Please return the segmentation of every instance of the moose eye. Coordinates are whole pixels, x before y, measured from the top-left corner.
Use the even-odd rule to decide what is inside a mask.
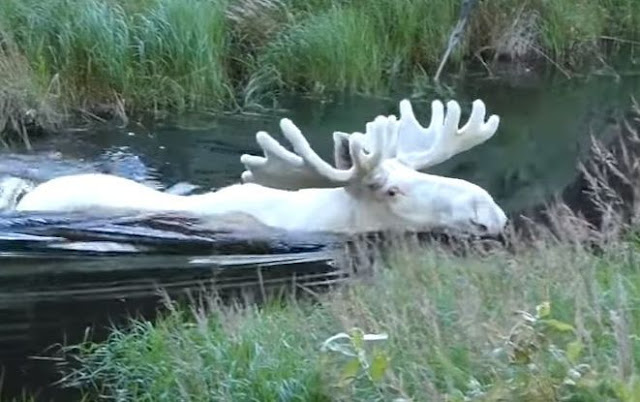
[[[478,229],[482,232],[486,232],[488,231],[488,227],[485,225],[472,220],[471,223]]]
[[[399,190],[397,187],[392,187],[388,189],[386,193],[387,193],[388,196],[393,197],[394,197],[399,194],[400,191]]]

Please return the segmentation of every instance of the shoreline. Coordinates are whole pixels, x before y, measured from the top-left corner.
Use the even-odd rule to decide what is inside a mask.
[[[432,81],[459,13],[459,0],[442,0],[437,8],[419,0],[357,2],[347,3],[337,0],[302,2],[295,0],[248,0],[200,2],[193,0],[117,0],[108,3],[56,0],[43,5],[35,1],[6,0],[0,8],[0,122],[7,120],[0,132],[12,131],[28,143],[27,129],[54,130],[78,113],[104,118],[126,119],[128,115],[174,113],[211,110],[216,112],[260,108],[286,93],[330,98],[335,93],[374,95],[389,94],[400,82],[409,92],[439,86]],[[640,6],[633,2],[599,0],[578,5],[561,0],[532,4],[523,0],[490,0],[479,3],[472,11],[465,35],[445,66],[444,86],[451,76],[464,76],[471,65],[478,65],[491,77],[496,61],[528,69],[551,68],[567,77],[600,69],[616,71],[611,64],[622,52],[633,58],[640,31]]]

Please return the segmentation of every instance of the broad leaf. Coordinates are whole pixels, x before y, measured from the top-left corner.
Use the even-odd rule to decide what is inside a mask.
[[[567,345],[566,355],[568,359],[571,363],[576,363],[584,347],[584,345],[580,340],[576,340],[571,342]]]
[[[574,327],[571,325],[565,322],[560,321],[555,319],[548,319],[539,321],[547,325],[553,329],[562,332],[567,332],[574,331]]]
[[[550,315],[551,311],[551,306],[550,302],[546,301],[535,307],[536,308],[536,312],[537,318],[544,318]]]
[[[376,382],[380,381],[383,377],[389,365],[389,359],[387,355],[383,352],[376,352],[373,358],[370,368],[370,375],[373,381]]]
[[[340,382],[341,386],[347,385],[353,381],[357,376],[361,368],[360,361],[357,359],[350,359],[344,366],[341,373]]]

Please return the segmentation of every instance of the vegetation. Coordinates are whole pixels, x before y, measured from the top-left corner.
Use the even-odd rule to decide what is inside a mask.
[[[50,88],[44,88],[34,81],[34,77],[29,64],[25,57],[21,55],[14,42],[6,39],[0,46],[0,133],[11,131],[26,145],[30,145],[28,133],[29,125],[36,125],[43,128],[53,128],[60,119],[56,114],[57,101]],[[5,137],[0,134],[0,143],[7,145]]]
[[[205,309],[175,309],[156,323],[136,322],[130,330],[116,330],[105,343],[82,345],[81,368],[69,378],[67,383],[110,398],[145,401],[196,400],[326,401],[331,400],[527,400],[634,401],[640,390],[637,368],[640,361],[640,348],[635,335],[640,329],[640,252],[634,243],[618,244],[597,257],[580,247],[548,244],[513,256],[499,251],[486,256],[454,257],[441,251],[421,250],[393,257],[388,269],[382,269],[369,284],[357,283],[312,304],[292,301],[285,306],[231,308],[212,303]],[[340,331],[351,337],[338,339],[323,348],[323,342]],[[388,339],[367,341],[367,334],[388,334]]]
[[[459,0],[385,0],[363,1],[324,0],[113,0],[107,1],[55,0],[44,2],[33,0],[6,0],[0,3],[0,56],[2,120],[23,121],[27,112],[38,122],[50,119],[34,114],[45,102],[50,111],[78,110],[123,116],[125,112],[244,107],[283,90],[317,94],[336,91],[381,93],[416,80],[422,82],[434,72],[458,16]],[[454,68],[479,58],[488,66],[494,56],[506,56],[520,60],[537,59],[550,60],[562,69],[578,68],[584,60],[604,59],[604,44],[628,42],[637,38],[640,28],[640,3],[634,0],[491,0],[479,2],[472,14],[468,34],[449,66]],[[16,80],[3,73],[11,68],[21,76]]]

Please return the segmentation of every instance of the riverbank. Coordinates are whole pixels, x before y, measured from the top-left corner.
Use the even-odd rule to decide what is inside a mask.
[[[116,0],[109,2],[69,0],[39,1],[6,0],[0,6],[0,131],[10,130],[24,138],[30,126],[50,128],[73,112],[97,118],[125,118],[133,113],[181,112],[187,110],[235,110],[265,104],[279,94],[292,92],[321,96],[339,92],[381,95],[402,87],[406,96],[431,82],[459,13],[459,0],[422,1],[414,0],[338,1],[257,0],[217,1]],[[619,46],[633,42],[640,33],[640,4],[632,0],[567,1],[488,0],[480,2],[472,12],[465,37],[452,56],[444,70],[457,73],[476,63],[491,73],[493,60],[506,58],[515,63],[549,64],[569,76],[577,71],[608,68],[608,61]]]
[[[180,305],[169,302],[165,316],[153,322],[135,320],[129,328],[116,329],[105,342],[82,344],[68,349],[76,354],[76,370],[63,384],[80,388],[90,400],[97,394],[132,400],[424,400],[612,400],[633,401],[640,386],[637,370],[640,356],[636,334],[640,328],[640,252],[637,228],[639,170],[635,161],[638,155],[638,109],[621,128],[625,141],[610,149],[595,143],[590,161],[578,186],[592,195],[590,207],[579,211],[589,222],[561,204],[549,209],[547,224],[530,226],[536,230],[507,233],[506,246],[464,248],[459,254],[431,245],[424,247],[404,242],[392,245],[375,266],[359,266],[359,277],[329,294],[314,294],[310,300],[276,298],[264,306],[230,306],[211,296],[203,304]]]
[[[288,300],[263,307],[231,308],[217,303],[213,297],[205,306],[178,307],[155,323],[136,321],[130,329],[114,331],[105,343],[81,345],[80,368],[65,384],[81,387],[90,401],[96,395],[139,401],[184,400],[317,400],[491,400],[605,400],[633,401],[640,386],[637,371],[639,360],[637,335],[640,318],[637,307],[640,296],[640,252],[636,242],[618,243],[597,256],[580,247],[550,242],[515,255],[502,252],[458,257],[432,249],[418,249],[395,257],[371,279],[320,297],[313,303]],[[352,338],[341,338],[323,347],[328,338],[343,332]]]

